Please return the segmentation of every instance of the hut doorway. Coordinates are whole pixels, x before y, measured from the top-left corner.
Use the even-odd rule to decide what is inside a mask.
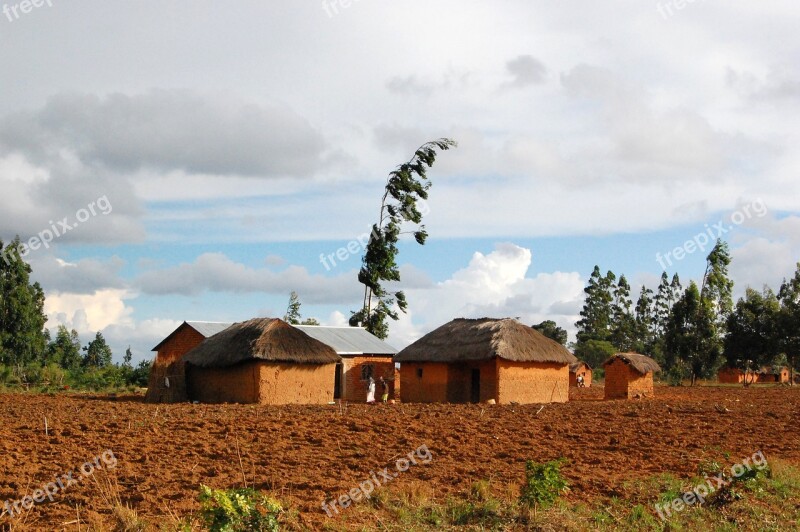
[[[471,371],[471,403],[480,403],[480,368],[473,368]]]
[[[343,363],[340,362],[336,364],[335,374],[334,393],[334,399],[341,399],[343,395],[342,393],[343,371]]]

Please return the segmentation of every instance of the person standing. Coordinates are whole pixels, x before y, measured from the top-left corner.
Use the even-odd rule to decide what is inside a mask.
[[[382,386],[382,400],[383,404],[388,402],[389,392],[389,385],[387,381],[386,381],[384,377],[380,377],[380,382]]]
[[[375,404],[375,398],[376,384],[374,379],[371,375],[369,378],[367,392],[367,404]]]

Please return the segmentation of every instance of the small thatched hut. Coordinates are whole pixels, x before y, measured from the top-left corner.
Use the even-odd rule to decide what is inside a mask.
[[[578,361],[566,348],[535,330],[512,319],[483,319],[456,319],[431,332],[410,345],[394,357],[395,362],[399,362],[402,386],[400,399],[404,402],[443,402],[460,403],[493,400],[499,403],[532,403],[567,402],[569,393],[569,364]]]
[[[231,323],[199,321],[185,321],[156,346],[152,349],[157,353],[150,373],[145,401],[149,403],[168,403],[185,402],[187,398],[185,383],[185,367],[182,357],[193,348],[199,345],[206,339],[220,332],[229,327]]]
[[[341,359],[333,349],[280,319],[260,318],[236,324],[213,336],[185,355],[187,392],[190,400],[211,403],[229,402],[271,404],[324,404],[333,400],[333,383],[336,365]]]
[[[644,355],[633,353],[617,353],[609,358],[603,365],[605,372],[605,386],[604,395],[605,399],[626,399],[646,397],[654,395],[654,388],[653,377],[654,373],[660,371],[660,366],[651,358]]]
[[[586,362],[580,361],[570,365],[570,387],[578,387],[578,376],[583,376],[583,387],[591,387],[592,379],[592,369]]]

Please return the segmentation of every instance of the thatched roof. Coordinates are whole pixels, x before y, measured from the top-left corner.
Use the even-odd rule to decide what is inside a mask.
[[[578,361],[567,349],[557,342],[546,337],[537,331],[513,319],[493,319],[489,318],[473,319],[460,318],[447,323],[424,336],[404,349],[393,358],[397,362],[452,362],[488,360],[496,357],[511,361],[522,362],[541,362],[571,364]]]
[[[575,372],[579,370],[583,366],[585,366],[588,370],[592,370],[593,369],[588,363],[581,361],[579,361],[572,364],[570,364],[570,372]]]
[[[633,368],[639,373],[643,375],[649,372],[657,372],[661,371],[660,366],[651,358],[644,355],[633,353],[616,353],[603,363],[604,367],[617,359],[620,359]]]
[[[307,364],[322,364],[335,363],[341,360],[333,349],[280,319],[259,318],[235,324],[207,339],[201,344],[184,355],[183,360],[194,365],[202,367],[226,367],[250,360],[260,360],[272,362]]]

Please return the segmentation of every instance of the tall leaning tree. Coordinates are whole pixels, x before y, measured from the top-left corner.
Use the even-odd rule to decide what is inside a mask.
[[[387,317],[396,320],[400,317],[394,307],[405,313],[407,309],[407,302],[403,291],[392,291],[385,283],[400,281],[400,274],[396,259],[399,251],[397,245],[403,230],[410,224],[416,226],[412,232],[415,239],[420,245],[424,245],[428,235],[422,222],[422,214],[417,203],[427,199],[431,184],[427,176],[427,171],[434,163],[438,152],[448,150],[458,145],[452,139],[444,138],[428,142],[419,147],[409,161],[399,166],[389,174],[382,199],[377,223],[373,224],[371,235],[364,254],[358,277],[359,282],[365,286],[362,309],[352,313],[350,324],[354,326],[360,325],[376,336],[383,339],[388,336]]]

